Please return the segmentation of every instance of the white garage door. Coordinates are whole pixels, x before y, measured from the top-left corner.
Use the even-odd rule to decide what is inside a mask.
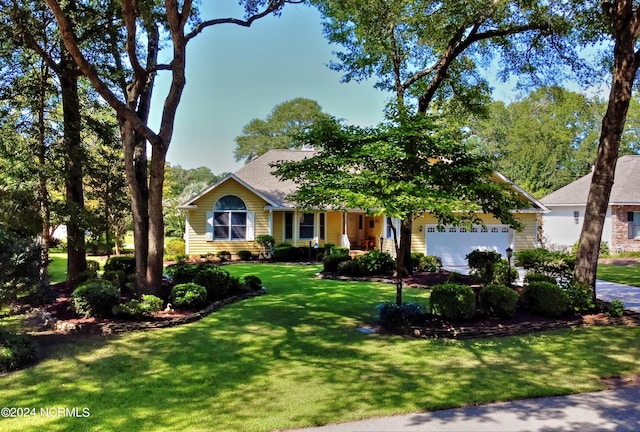
[[[504,225],[488,225],[484,228],[479,226],[474,226],[471,230],[460,227],[446,226],[443,231],[438,231],[436,225],[425,225],[426,237],[426,254],[439,256],[442,260],[443,265],[454,266],[463,266],[467,265],[466,255],[476,249],[483,250],[492,250],[501,253],[504,257],[506,249],[510,246],[510,230],[508,226]]]

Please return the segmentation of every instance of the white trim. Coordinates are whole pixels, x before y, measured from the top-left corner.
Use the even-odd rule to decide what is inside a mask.
[[[195,205],[197,208],[197,205],[193,204],[196,201],[201,198],[220,185],[226,182],[231,179],[235,180],[248,190],[264,200],[274,207],[278,205],[269,198],[259,191],[254,188],[246,182],[235,175],[236,174],[231,173],[226,176],[221,180],[213,185],[205,189],[195,196],[188,201],[178,206],[177,208],[182,209],[188,209]]]
[[[185,244],[185,254],[190,254],[190,230],[191,232],[190,216],[189,212],[187,212],[185,222],[185,232],[184,236]]]
[[[245,240],[248,241],[254,241],[255,239],[255,213],[247,210],[246,215],[246,227]]]
[[[214,220],[214,212],[212,211],[207,211],[206,214],[206,224],[205,237],[205,241],[212,241],[214,240],[213,236],[214,230],[213,226],[214,224],[213,218]]]

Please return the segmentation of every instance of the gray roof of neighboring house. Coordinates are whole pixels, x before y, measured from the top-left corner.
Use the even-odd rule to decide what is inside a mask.
[[[640,156],[632,155],[628,155],[619,158],[616,165],[616,169],[614,177],[614,184],[612,188],[609,204],[640,204]],[[547,206],[562,205],[582,205],[586,204],[592,177],[592,172],[542,198],[540,201]]]

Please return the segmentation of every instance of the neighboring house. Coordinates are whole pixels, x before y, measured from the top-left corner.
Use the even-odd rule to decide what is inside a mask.
[[[633,251],[640,251],[640,156],[623,156],[618,159],[602,235],[602,241],[608,244],[612,252]],[[563,250],[570,248],[579,240],[585,213],[587,199],[593,173],[590,173],[541,199],[542,203],[551,211],[543,215],[542,220],[543,237],[548,248]]]
[[[346,211],[323,210],[315,211],[299,210],[286,198],[297,188],[294,181],[281,181],[273,175],[271,164],[278,161],[298,161],[314,155],[314,151],[270,150],[178,207],[186,211],[186,253],[192,255],[202,255],[224,251],[235,253],[241,250],[259,251],[253,240],[260,234],[269,234],[275,238],[276,244],[286,242],[296,246],[323,246],[326,242],[356,250],[379,248],[395,254],[391,225],[399,222],[388,217],[367,215],[365,211],[355,209]],[[429,214],[421,215],[413,224],[412,251],[441,257],[444,265],[466,265],[465,255],[475,249],[494,250],[504,254],[508,247],[517,250],[537,247],[537,216],[547,210],[544,206],[517,186],[513,186],[531,205],[529,209],[521,210],[518,216],[525,226],[524,231],[516,232],[490,215],[480,215],[485,227],[475,226],[468,230],[460,227],[447,226],[443,231],[438,231],[436,218]],[[510,182],[497,172],[494,177],[498,182]]]

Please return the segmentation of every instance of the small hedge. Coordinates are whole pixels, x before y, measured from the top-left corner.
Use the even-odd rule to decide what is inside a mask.
[[[364,275],[388,275],[392,273],[395,267],[395,260],[389,253],[374,249],[356,257],[354,261],[358,264],[360,273]]]
[[[546,282],[556,284],[557,282],[556,278],[553,276],[533,271],[531,271],[526,274],[525,279],[525,284],[533,283],[538,282]]]
[[[531,311],[538,314],[549,317],[558,317],[566,313],[569,307],[569,296],[556,284],[548,282],[530,282],[524,291],[522,296],[525,307]]]
[[[519,294],[515,290],[503,285],[487,285],[480,290],[479,297],[481,308],[492,315],[504,318],[509,318],[514,315],[519,298]]]
[[[107,261],[104,266],[104,271],[123,271],[127,277],[130,275],[134,275],[136,271],[135,257],[130,255],[124,255],[118,256],[110,257]]]
[[[430,300],[432,313],[446,319],[457,321],[470,319],[474,316],[476,309],[476,299],[474,291],[466,285],[450,284],[435,285],[432,291]]]
[[[140,301],[133,299],[125,303],[120,304],[114,307],[112,311],[114,315],[132,319],[138,319],[152,315],[153,313],[161,310],[163,304],[162,299],[152,295],[142,295],[142,301]]]
[[[325,255],[322,260],[323,264],[323,268],[325,272],[337,272],[339,264],[346,261],[350,261],[353,259],[348,255],[336,255],[330,254],[332,255]]]
[[[252,258],[252,252],[248,250],[241,250],[237,252],[238,257],[243,261],[250,261]]]
[[[200,264],[178,263],[167,267],[167,272],[171,277],[174,284],[194,283],[203,287],[207,292],[207,300],[211,302],[225,298],[231,294],[240,293],[242,285],[239,279],[230,275],[226,270],[219,266],[214,264]]]
[[[110,316],[114,307],[119,303],[120,297],[119,290],[109,281],[98,279],[94,279],[86,282],[74,290],[71,296],[73,305],[77,313],[87,316],[103,317]]]
[[[398,329],[406,326],[417,325],[422,321],[425,315],[425,311],[423,307],[415,303],[405,303],[399,306],[395,303],[384,302],[386,303],[379,303],[376,307],[376,323],[388,329]]]
[[[501,262],[502,258],[501,254],[495,251],[485,250],[475,250],[465,256],[471,269],[471,273],[483,283],[488,284],[493,283],[497,264]]]
[[[442,260],[437,256],[433,255],[425,256],[423,253],[413,252],[411,254],[411,266],[415,271],[430,272],[434,272],[439,271],[442,266]]]
[[[37,353],[36,346],[32,339],[26,335],[17,334],[6,332],[0,329],[0,373],[2,373],[23,368],[35,362],[37,358]]]
[[[207,296],[207,290],[203,287],[194,283],[187,283],[183,284],[179,284],[173,287],[171,294],[171,300],[174,306],[179,308],[194,309],[200,308],[206,304]]]
[[[262,282],[260,278],[254,275],[248,275],[243,277],[243,286],[245,286],[248,290],[253,291],[258,291],[262,289]]]

